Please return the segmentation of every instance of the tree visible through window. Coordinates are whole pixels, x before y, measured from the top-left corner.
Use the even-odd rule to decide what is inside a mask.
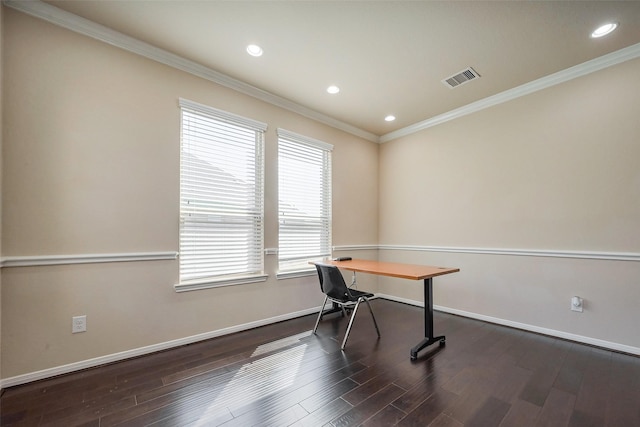
[[[180,282],[199,281],[217,281],[237,277],[263,274],[264,219],[263,204],[264,193],[263,176],[264,161],[263,157],[264,133],[267,125],[186,100],[181,99],[180,214]]]
[[[312,267],[307,262],[331,255],[331,155],[332,145],[278,128],[279,211],[279,270],[283,272],[297,270],[304,270]]]

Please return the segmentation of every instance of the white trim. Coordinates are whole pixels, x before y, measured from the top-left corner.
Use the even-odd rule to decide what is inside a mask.
[[[279,322],[284,321],[311,314],[315,314],[320,310],[319,306],[303,310],[213,331],[147,346],[55,367],[7,378],[0,380],[0,389],[23,384],[56,376],[120,361],[198,342]],[[448,308],[440,306],[433,306],[436,310],[529,331],[558,337],[636,355],[640,355],[640,348],[633,347],[563,332],[477,314]],[[424,308],[424,302],[377,293],[374,298],[380,298]]]
[[[215,288],[229,286],[262,282],[267,281],[268,275],[264,274],[258,274],[256,275],[245,275],[229,278],[221,279],[197,280],[175,284],[174,287],[176,293]]]
[[[184,58],[91,21],[60,9],[41,1],[28,1],[4,0],[3,4],[14,9],[43,20],[122,49],[207,80],[301,115],[332,127],[373,142],[379,142],[378,136],[359,128],[308,108],[282,97],[273,94],[204,66],[198,63]]]
[[[640,355],[640,348],[584,336],[523,323],[508,320],[465,311],[442,306],[434,305],[434,310],[491,323],[527,331],[569,340],[589,345],[595,346],[629,354]],[[420,307],[424,307],[424,302],[397,297],[378,293],[377,297]]]
[[[519,249],[495,248],[450,247],[407,245],[343,245],[332,247],[333,251],[388,250],[456,253],[494,255],[521,256],[584,259],[640,262],[640,253],[626,252],[565,251],[559,250]],[[179,252],[141,252],[139,253],[86,254],[66,255],[22,256],[11,256],[0,259],[0,267],[4,268],[78,264],[169,260],[176,260]]]
[[[267,131],[268,125],[265,123],[238,115],[225,111],[216,108],[183,98],[179,98],[179,106],[182,108],[200,113],[209,116],[213,116],[217,119],[236,125],[247,127],[254,131],[263,132]]]
[[[409,245],[347,245],[333,246],[333,251],[387,250],[438,252],[460,253],[473,254],[498,255],[562,258],[604,260],[608,260],[640,262],[640,253],[630,252],[607,252],[585,251],[550,250],[528,249],[490,248],[468,247],[452,247]]]
[[[0,265],[2,268],[15,267],[25,267],[74,264],[102,263],[142,261],[175,260],[178,256],[178,252],[150,252],[146,253],[143,252],[139,253],[129,253],[95,254],[61,255],[29,256],[21,256],[5,257],[0,260]]]
[[[333,251],[348,251],[369,250],[376,250],[380,249],[378,245],[343,245],[339,246],[333,246]]]
[[[519,86],[392,132],[379,136],[248,84],[207,67],[121,33],[38,0],[31,1],[3,0],[3,4],[14,9],[43,20],[177,69],[245,94],[372,142],[381,143],[388,142],[463,116],[512,100],[626,61],[640,57],[640,43],[633,45]]]
[[[333,145],[313,138],[280,128],[277,128],[277,137],[285,139],[298,143],[320,149],[326,151],[333,151]]]
[[[320,310],[320,306],[312,308],[230,327],[169,341],[112,354],[98,357],[69,364],[25,374],[15,376],[0,380],[0,387],[1,389],[72,372],[116,362],[173,348],[226,335],[251,329],[316,313]]]
[[[620,252],[569,251],[561,250],[516,249],[498,248],[449,247],[428,246],[408,245],[379,245],[378,250],[397,250],[410,251],[441,252],[494,255],[524,256],[562,258],[627,261],[636,262],[640,262],[640,253]]]
[[[304,277],[317,275],[317,271],[314,269],[310,270],[300,270],[284,272],[278,272],[276,276],[278,280],[285,279]]]
[[[378,139],[381,144],[417,132],[482,110],[553,86],[603,69],[633,59],[640,57],[640,43],[639,43],[602,56],[530,82],[488,97],[417,123],[383,135]]]

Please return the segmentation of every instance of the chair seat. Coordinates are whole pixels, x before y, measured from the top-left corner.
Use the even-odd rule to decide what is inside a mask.
[[[344,304],[349,303],[354,303],[358,301],[361,297],[370,298],[374,297],[374,294],[367,292],[357,290],[353,289],[349,289],[349,293],[351,294],[351,298],[349,295],[345,295],[345,298],[339,298],[331,297],[327,298],[331,301]]]
[[[344,350],[348,338],[359,306],[361,302],[365,302],[369,309],[378,337],[380,337],[380,332],[372,309],[369,303],[368,299],[375,296],[373,293],[366,292],[348,288],[338,268],[334,266],[318,263],[316,266],[318,273],[321,291],[325,294],[325,299],[316,321],[313,332],[315,334],[323,314],[324,307],[328,300],[342,307],[345,314],[345,308],[352,310],[351,317],[341,347]]]

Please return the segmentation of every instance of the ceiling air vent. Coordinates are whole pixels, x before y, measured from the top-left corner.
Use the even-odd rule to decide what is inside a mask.
[[[466,83],[472,80],[479,78],[481,76],[472,68],[470,67],[454,75],[442,80],[445,85],[450,88],[454,88]]]

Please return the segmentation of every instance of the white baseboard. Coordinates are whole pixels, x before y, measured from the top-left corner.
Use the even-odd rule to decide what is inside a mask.
[[[6,388],[52,377],[94,367],[128,359],[197,342],[263,326],[270,324],[292,319],[314,313],[318,313],[320,306],[316,307],[261,320],[191,336],[134,349],[55,367],[7,378],[0,380],[0,389]]]
[[[501,325],[532,332],[564,339],[620,352],[636,355],[640,355],[640,348],[584,336],[523,323],[508,320],[465,311],[442,306],[434,305],[434,310]],[[416,306],[424,307],[424,302],[379,293],[375,295],[381,298]]]
[[[117,353],[72,363],[0,380],[0,389],[19,385],[56,376],[149,354],[246,330],[319,312],[320,306],[311,308],[274,317],[178,339]],[[556,337],[612,350],[636,355],[640,355],[640,348],[633,347],[621,344],[531,325],[440,306],[434,305],[435,310],[523,330]],[[374,297],[416,306],[423,307],[423,302],[379,293]]]

